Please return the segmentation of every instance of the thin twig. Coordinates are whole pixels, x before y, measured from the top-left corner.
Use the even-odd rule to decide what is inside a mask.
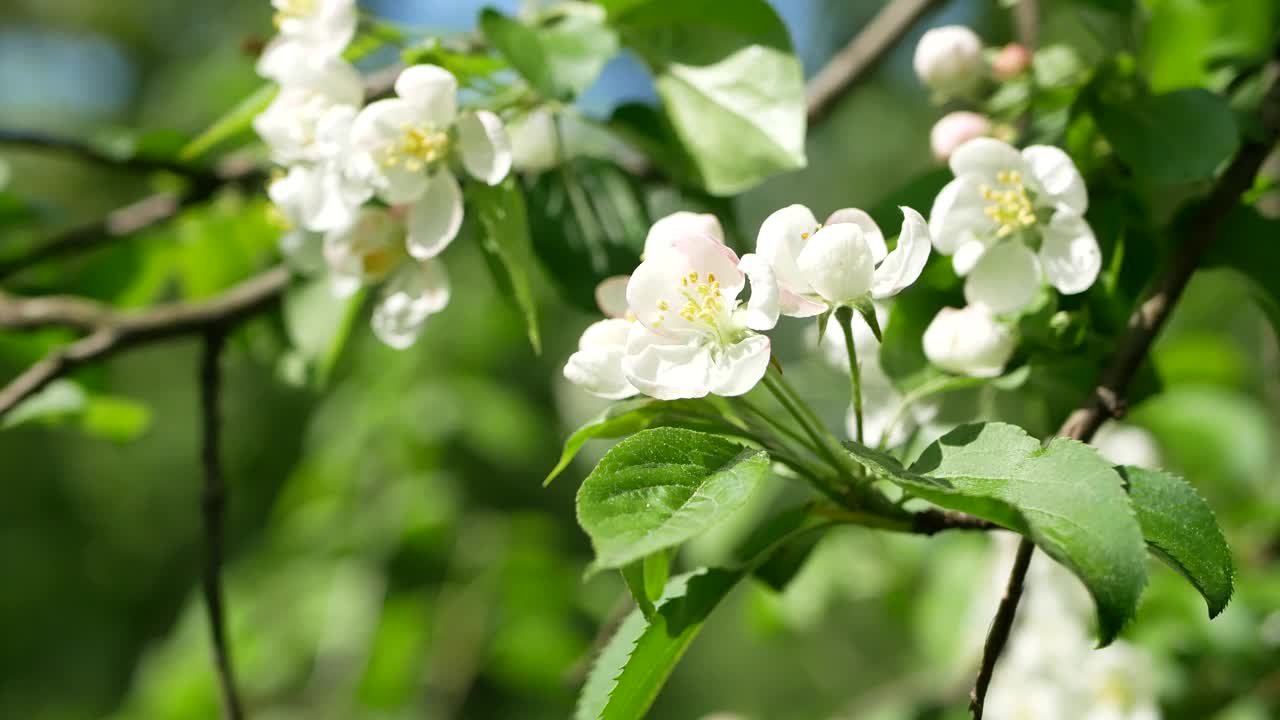
[[[231,720],[242,720],[245,716],[244,707],[236,686],[227,635],[220,574],[223,554],[223,521],[227,494],[220,457],[220,416],[219,399],[221,380],[220,363],[226,328],[218,325],[205,333],[199,376],[202,425],[202,459],[204,470],[204,489],[202,499],[202,513],[204,522],[205,554],[203,566],[203,586],[215,663],[225,716]]]
[[[829,60],[827,64],[810,80],[807,89],[807,117],[811,124],[821,119],[834,105],[836,100],[909,30],[914,21],[937,0],[893,0],[880,11],[851,42]]]
[[[6,296],[0,297],[0,328],[28,328],[50,326],[64,326],[92,331],[86,337],[51,352],[0,390],[0,417],[54,380],[86,364],[143,344],[173,337],[203,333],[214,328],[227,327],[275,302],[288,285],[290,274],[284,266],[276,266],[207,301],[164,305],[141,311],[120,311],[82,299],[51,297],[22,300]]]
[[[1187,227],[1182,242],[1170,259],[1149,297],[1136,307],[1130,317],[1127,330],[1086,404],[1072,413],[1056,434],[1089,443],[1098,428],[1122,406],[1128,387],[1208,248],[1217,238],[1223,222],[1251,186],[1261,166],[1280,134],[1280,81],[1268,91],[1260,107],[1264,141],[1246,143],[1220,178]],[[987,687],[1012,625],[1034,544],[1024,538],[1018,546],[1018,558],[1011,572],[1005,597],[1001,602],[987,638],[977,680],[971,695],[971,711],[975,720],[982,718]]]
[[[135,155],[118,155],[79,139],[47,134],[36,130],[0,129],[0,145],[21,147],[37,150],[58,152],[68,154],[81,160],[104,166],[141,172],[165,171],[197,179],[218,180],[216,173],[209,169],[174,161]]]

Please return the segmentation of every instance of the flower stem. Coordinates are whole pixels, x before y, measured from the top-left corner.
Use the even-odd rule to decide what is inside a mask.
[[[821,424],[816,422],[816,418],[810,415],[807,406],[797,398],[792,396],[780,373],[771,368],[764,377],[765,385],[774,395],[783,408],[787,410],[813,442],[814,445],[837,472],[843,472],[843,467],[824,434]]]
[[[864,427],[860,372],[859,364],[852,332],[852,322],[853,312],[852,308],[842,306],[835,311],[835,316],[842,330],[848,357],[851,382],[851,398],[855,419],[855,439],[860,444],[864,444]]]

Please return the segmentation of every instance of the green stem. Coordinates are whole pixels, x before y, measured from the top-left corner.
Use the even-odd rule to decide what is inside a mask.
[[[744,397],[733,398],[739,405],[772,429],[815,455],[821,455],[821,450],[803,435],[752,403]]]
[[[824,434],[821,424],[814,422],[814,418],[806,414],[807,406],[789,393],[780,373],[771,368],[764,377],[765,386],[770,390],[781,405],[786,409],[809,436],[814,444],[836,472],[840,473],[845,469]]]
[[[836,318],[843,332],[848,358],[851,382],[851,400],[855,417],[855,439],[860,444],[864,444],[864,431],[863,408],[861,388],[860,369],[852,332],[852,322],[853,312],[852,308],[842,306],[835,311]]]

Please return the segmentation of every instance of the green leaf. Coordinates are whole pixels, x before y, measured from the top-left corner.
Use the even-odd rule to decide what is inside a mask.
[[[86,434],[122,443],[137,439],[151,427],[153,415],[150,408],[146,405],[129,398],[106,395],[91,395],[80,419],[80,430]]]
[[[573,159],[556,171],[542,174],[528,184],[529,211],[534,251],[565,299],[585,311],[599,313],[594,292],[600,281],[612,276],[629,274],[638,264],[650,222],[641,189],[636,179],[610,162],[583,157]]]
[[[689,157],[696,182],[714,196],[740,193],[776,173],[805,167],[805,109],[804,85],[800,62],[793,53],[785,26],[765,0],[743,0],[730,4],[708,0],[685,0],[675,3],[652,0],[607,3],[610,24],[619,29],[625,45],[636,51],[651,69],[667,121]]]
[[[78,383],[67,379],[59,379],[49,384],[43,389],[24,400],[0,419],[0,427],[7,429],[22,425],[42,422],[49,423],[80,414],[88,404],[88,395]]]
[[[647,622],[638,610],[629,615],[598,657],[586,681],[574,716],[575,720],[638,720],[644,716],[674,668],[702,627],[707,617],[745,574],[742,570],[703,569],[671,578],[651,622]]]
[[[1205,598],[1211,618],[1219,614],[1227,605],[1233,593],[1233,563],[1228,545],[1210,507],[1186,480],[1173,474],[1130,466],[1117,468],[1127,484],[1127,488],[1148,546],[1159,557],[1183,575]]]
[[[658,551],[678,545],[727,519],[734,511],[742,507],[769,470],[769,458],[763,451],[744,447],[718,436],[679,428],[655,428],[639,432],[613,447],[581,485],[577,497],[578,522],[590,537],[596,554],[593,569],[618,568]]]
[[[195,138],[182,147],[178,154],[178,158],[183,161],[190,161],[200,158],[213,148],[235,136],[246,131],[251,127],[253,119],[269,105],[277,94],[278,88],[275,84],[265,84],[239,102],[215,121]]]
[[[564,471],[586,442],[592,439],[616,438],[631,435],[645,429],[661,425],[683,426],[692,422],[705,429],[717,414],[709,411],[708,403],[700,400],[660,401],[645,398],[637,398],[616,402],[598,416],[579,428],[566,440],[560,459],[544,480],[544,486],[549,484]],[[700,421],[700,417],[705,417],[706,421]]]
[[[531,278],[533,263],[528,221],[523,193],[516,187],[514,179],[509,176],[506,181],[496,186],[488,186],[481,183],[469,183],[465,195],[481,226],[481,247],[493,267],[501,268],[500,282],[509,298],[524,316],[529,340],[536,354],[542,352],[536,301],[534,297]]]
[[[1104,99],[1095,104],[1094,115],[1099,127],[1123,162],[1145,181],[1160,184],[1175,184],[1210,178],[1237,150],[1240,140],[1234,115],[1229,105],[1215,94],[1203,89],[1184,89],[1161,95],[1150,96],[1141,88],[1133,88],[1127,97],[1112,100]]]
[[[618,50],[617,35],[604,26],[604,13],[601,8],[583,3],[567,3],[557,7],[539,24],[532,27],[487,8],[480,17],[480,27],[490,42],[535,90],[545,98],[567,101],[586,90],[595,80],[606,63]]]
[[[52,426],[77,423],[81,433],[118,442],[126,442],[136,439],[150,427],[152,419],[151,411],[147,406],[128,398],[86,392],[80,384],[68,379],[58,379],[17,406],[0,420],[0,427],[7,429],[23,425],[38,424]]]
[[[325,383],[345,344],[365,296],[363,291],[343,298],[334,293],[329,279],[321,278],[296,284],[290,287],[283,297],[283,318],[286,330],[294,348],[310,368],[312,380],[321,385]]]
[[[949,509],[970,513],[1026,535],[1041,549],[1074,572],[1090,591],[1097,606],[1102,644],[1109,643],[1135,610],[1147,576],[1142,532],[1117,472],[1089,446],[1066,438],[1055,438],[1046,447],[1018,427],[1002,423],[961,425],[928,447],[908,471],[890,456],[847,442],[849,454],[874,476],[893,482],[912,494]]]
[[[660,551],[622,567],[621,573],[636,604],[646,619],[651,619],[655,609],[654,603],[660,599],[669,576],[670,560],[667,551]]]

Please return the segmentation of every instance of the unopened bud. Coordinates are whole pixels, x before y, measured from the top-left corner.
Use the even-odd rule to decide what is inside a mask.
[[[986,116],[978,113],[966,111],[955,111],[947,114],[935,123],[930,133],[930,145],[935,158],[942,162],[946,162],[958,147],[971,139],[991,135],[992,124]]]
[[[963,95],[972,89],[981,81],[983,73],[982,41],[970,28],[954,25],[931,29],[922,36],[914,54],[914,68],[917,75],[926,86],[943,96]]]
[[[992,72],[999,80],[1010,80],[1022,74],[1030,67],[1032,60],[1032,53],[1024,46],[1016,42],[1009,44],[1002,48],[992,61]]]
[[[1015,350],[1017,341],[1012,333],[983,310],[970,306],[962,309],[942,308],[923,334],[922,343],[925,354],[934,365],[954,373],[976,377],[995,377],[1000,375]]]

